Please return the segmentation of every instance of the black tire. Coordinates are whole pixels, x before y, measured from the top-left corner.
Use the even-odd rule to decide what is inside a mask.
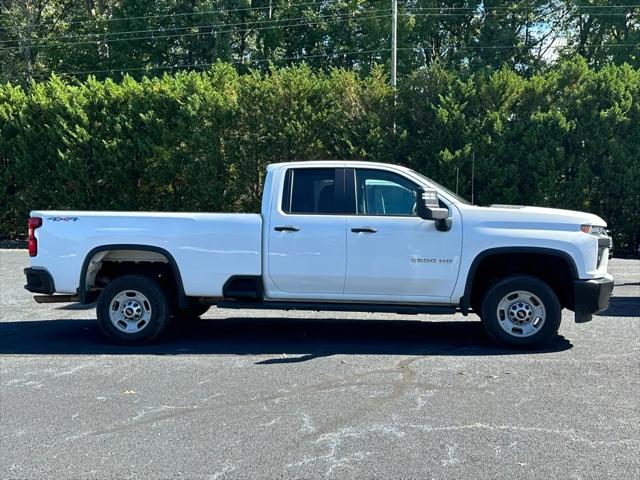
[[[523,275],[517,275],[504,278],[496,283],[486,292],[482,304],[481,316],[483,324],[489,336],[495,341],[504,345],[523,347],[540,347],[551,341],[557,334],[561,320],[561,306],[557,295],[546,283],[535,277]],[[535,321],[537,317],[532,309],[540,309],[536,302],[541,303],[545,313],[544,320],[539,327],[535,327]],[[522,306],[522,315],[526,318],[531,318],[530,325],[521,326],[510,319],[521,320],[517,317]],[[514,309],[512,318],[509,314],[511,308],[498,310],[503,299],[507,299],[503,305],[504,306],[511,302]],[[525,295],[515,296],[518,291],[531,293],[532,297]],[[515,294],[510,300],[506,297],[511,293]],[[532,313],[531,317],[527,317],[529,309]],[[521,336],[530,330],[529,336]]]
[[[96,309],[97,313],[98,325],[102,333],[112,342],[123,345],[139,345],[149,343],[160,335],[167,328],[170,318],[170,305],[164,290],[156,281],[148,277],[140,275],[127,275],[118,278],[108,283],[99,296]],[[130,300],[138,305],[128,311],[135,312],[139,306],[142,315],[138,320],[134,315],[129,319],[125,319],[124,302]],[[111,319],[112,305],[122,312],[120,316],[121,320],[116,319],[117,327]],[[140,330],[127,332],[120,329],[131,326]],[[118,297],[123,298],[122,302],[117,301]],[[137,296],[131,295],[135,293],[139,294]],[[113,315],[116,316],[116,308]]]

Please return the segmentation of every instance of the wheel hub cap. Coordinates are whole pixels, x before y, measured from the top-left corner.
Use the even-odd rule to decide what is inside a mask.
[[[139,332],[147,326],[151,317],[151,307],[149,301],[145,295],[138,291],[134,290],[126,290],[115,295],[110,304],[110,319],[112,323],[119,331],[130,334]]]
[[[143,313],[142,307],[138,301],[134,300],[130,300],[125,302],[123,311],[124,317],[130,320],[137,320],[141,318]]]
[[[533,314],[533,310],[529,304],[522,302],[518,302],[511,305],[509,309],[509,317],[513,323],[521,325],[525,324],[531,321]]]
[[[510,335],[521,338],[533,335],[544,325],[546,318],[546,310],[543,303],[537,296],[530,292],[524,291],[514,291],[504,296],[498,305],[497,311],[497,315],[501,328]]]

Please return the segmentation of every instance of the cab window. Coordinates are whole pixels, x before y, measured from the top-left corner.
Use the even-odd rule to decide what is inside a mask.
[[[416,216],[416,202],[418,186],[409,180],[397,174],[381,170],[365,169],[355,169],[355,189],[356,213],[360,215],[393,216]]]
[[[282,202],[282,209],[285,213],[294,214],[333,214],[339,212],[336,191],[336,168],[293,168],[286,171]]]

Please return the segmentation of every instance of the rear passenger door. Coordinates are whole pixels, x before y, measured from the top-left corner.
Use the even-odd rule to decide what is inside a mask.
[[[346,235],[344,209],[344,168],[290,167],[284,175],[282,194],[277,206],[271,210],[267,251],[268,275],[275,289],[267,292],[270,298],[325,299],[337,298],[343,292],[346,267]]]

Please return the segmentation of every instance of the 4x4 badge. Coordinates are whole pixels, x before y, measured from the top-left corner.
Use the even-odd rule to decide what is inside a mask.
[[[63,217],[55,216],[53,217],[48,217],[47,220],[56,221],[54,222],[61,221],[66,221],[64,222],[72,221],[74,222],[78,220],[78,217]]]

